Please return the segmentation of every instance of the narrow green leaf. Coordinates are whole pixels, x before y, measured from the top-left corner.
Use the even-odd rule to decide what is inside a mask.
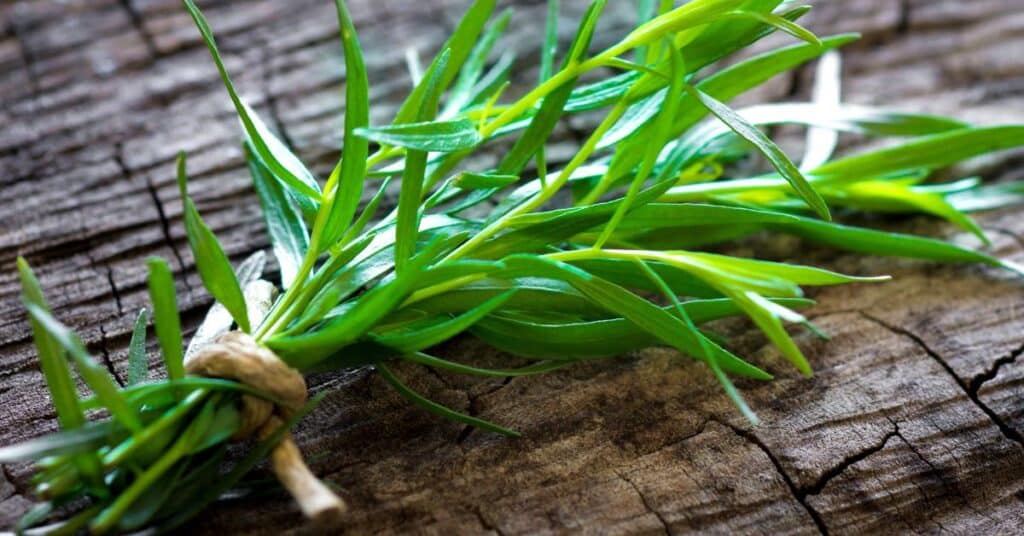
[[[567,65],[576,62],[582,61],[586,55],[590,46],[598,20],[608,0],[593,0],[582,18],[566,56],[564,61]]]
[[[442,152],[454,152],[473,148],[483,140],[472,121],[464,118],[447,121],[432,121],[357,129],[355,135],[385,145],[397,146],[419,151]]]
[[[756,425],[760,422],[759,419],[736,389],[732,381],[724,372],[707,343],[706,339],[702,337],[695,324],[673,290],[666,283],[645,261],[637,261],[644,272],[659,288],[664,296],[668,298],[674,309],[692,334],[700,340],[701,344],[702,356],[712,369],[727,395],[751,424]]]
[[[229,260],[222,249],[215,235],[203,221],[187,192],[187,178],[185,157],[184,153],[179,153],[177,168],[178,172],[178,182],[183,202],[184,222],[189,242],[201,280],[210,294],[228,310],[243,332],[250,333],[250,328],[244,296]]]
[[[776,28],[782,31],[817,47],[821,47],[822,43],[816,35],[802,26],[784,17],[771,13],[742,10],[731,16],[749,17]]]
[[[613,357],[659,344],[659,338],[626,318],[620,317],[581,321],[572,318],[544,317],[553,313],[564,312],[568,314],[594,314],[592,310],[579,308],[575,311],[560,302],[556,309],[513,301],[507,304],[508,314],[502,311],[483,319],[471,328],[472,333],[494,347],[521,356],[561,362]],[[693,322],[698,324],[744,313],[730,300],[722,298],[685,301],[683,306]],[[806,307],[814,302],[804,299],[773,299],[786,307]],[[520,289],[517,296],[528,295],[528,291]],[[667,312],[672,313],[671,307],[662,307]]]
[[[629,240],[644,244],[661,229],[676,240],[681,236],[704,233],[711,227],[753,225],[753,231],[766,226],[774,231],[793,234],[814,242],[843,250],[876,255],[938,260],[946,262],[965,262],[998,265],[998,260],[981,252],[973,251],[940,240],[842,225],[780,212],[716,205],[689,203],[651,203],[632,212],[621,230]],[[678,249],[678,242],[658,240],[651,247]]]
[[[74,429],[68,429],[0,448],[0,463],[14,463],[38,460],[48,457],[69,455],[94,452],[108,442],[111,435],[114,431],[114,426],[109,422],[93,422]]]
[[[428,399],[411,389],[398,379],[390,369],[381,362],[374,366],[384,379],[403,397],[430,412],[453,421],[473,426],[485,430],[512,437],[521,437],[520,433],[482,419],[463,414]]]
[[[328,196],[332,198],[332,204],[323,231],[321,250],[331,247],[346,231],[355,215],[363,190],[363,182],[366,176],[369,147],[367,140],[357,135],[356,130],[369,127],[369,83],[365,64],[354,25],[344,1],[336,0],[336,4],[346,65],[346,92],[345,125],[342,158],[337,179],[332,176],[328,181]]]
[[[259,156],[276,177],[293,189],[297,200],[311,210],[321,199],[321,194],[315,178],[305,167],[269,130],[240,98],[237,93],[220,56],[213,33],[204,17],[192,0],[183,0],[185,5],[201,34],[206,45],[209,50],[244,128],[248,139],[252,144]]]
[[[405,360],[434,368],[462,374],[489,377],[515,377],[541,374],[567,367],[571,363],[557,362],[542,362],[514,369],[488,369],[469,366],[432,356],[422,352],[416,352],[401,357]]]
[[[288,289],[294,280],[308,248],[309,238],[302,214],[292,205],[286,193],[278,182],[266,173],[266,169],[251,151],[251,147],[247,143],[244,148],[255,189],[258,195],[264,220],[281,274],[281,288]]]
[[[608,57],[614,57],[634,48],[652,43],[670,35],[711,22],[719,15],[726,13],[741,6],[746,0],[693,0],[669,12],[659,16],[639,26],[628,35],[617,45],[607,52]]]
[[[444,110],[439,116],[446,118],[452,117],[473,103],[474,89],[480,81],[488,58],[497,40],[506,30],[512,14],[512,9],[506,9],[499,17],[490,24],[482,36],[473,47],[472,51],[461,68],[449,94]]]
[[[517,175],[508,174],[464,172],[455,178],[452,184],[457,188],[465,190],[473,190],[495,188],[502,188],[515,183],[520,179]]]
[[[654,170],[659,155],[666,142],[671,123],[675,118],[676,110],[685,85],[684,78],[685,67],[679,49],[669,46],[670,64],[669,75],[671,81],[665,97],[665,103],[656,120],[640,134],[647,139],[647,147],[638,171],[632,180],[626,194],[615,210],[611,218],[601,231],[599,237],[594,243],[594,248],[601,248],[612,234],[631,208],[640,192],[640,188]],[[596,189],[601,188],[604,178]]]
[[[34,320],[67,352],[82,378],[110,412],[112,416],[126,428],[132,431],[142,430],[142,424],[136,412],[129,406],[119,390],[118,386],[105,368],[94,361],[79,338],[66,327],[55,319],[44,309],[34,304],[27,304],[28,311]]]
[[[148,359],[146,351],[146,335],[148,319],[147,311],[143,307],[138,315],[129,345],[128,362],[128,372],[127,385],[134,385],[142,382],[146,380],[148,375]]]
[[[548,0],[547,5],[547,14],[545,20],[545,25],[544,40],[540,51],[540,55],[538,79],[541,83],[551,77],[558,44],[558,32],[559,0]]]
[[[1024,145],[1024,126],[998,126],[955,130],[920,138],[897,146],[869,152],[832,161],[811,171],[816,178],[823,181],[851,181],[882,176],[904,170],[921,168],[936,169],[976,156]]]
[[[391,281],[377,285],[360,297],[353,307],[344,315],[327,322],[315,332],[291,337],[275,338],[266,341],[267,345],[282,355],[289,364],[301,370],[309,367],[335,350],[351,344],[361,337],[405,299],[413,288],[423,268],[439,250],[441,243],[436,241],[411,260],[405,271],[399,273]]]
[[[405,168],[403,172],[396,217],[394,259],[396,270],[400,271],[404,269],[413,255],[419,228],[420,214],[427,156],[424,150],[407,150]],[[446,69],[449,53],[444,51],[432,66],[419,86],[425,88],[417,105],[416,119],[422,122],[430,119],[436,114],[440,93],[442,76]],[[470,128],[476,133],[475,128],[470,124]]]
[[[496,0],[475,0],[472,6],[468,9],[447,41],[442,45],[438,54],[434,59],[429,70],[436,71],[435,91],[439,95],[447,89],[471,54],[496,5]],[[420,108],[428,88],[421,81],[398,110],[394,124],[402,124],[416,121],[415,117],[420,116]],[[444,57],[444,66],[438,68],[438,62]],[[424,80],[430,75],[425,73]]]
[[[167,373],[169,379],[176,380],[184,377],[182,338],[172,273],[166,261],[158,257],[151,257],[147,262],[149,270],[148,283],[150,298],[153,305],[154,317],[154,325],[160,345]]]
[[[58,420],[62,428],[70,430],[81,427],[85,422],[85,417],[80,405],[75,383],[61,347],[40,322],[30,315],[29,318],[39,357],[40,365],[56,411]],[[23,298],[26,304],[35,306],[44,311],[50,312],[37,279],[25,259],[19,256],[17,262],[22,288]]]
[[[826,221],[831,220],[829,209],[819,194],[809,183],[797,167],[780,148],[756,127],[752,125],[734,111],[706,93],[692,86],[687,85],[686,90],[712,113],[738,135],[752,144],[762,153],[782,176],[807,203]]]
[[[371,339],[378,344],[394,349],[396,353],[405,354],[416,352],[441,343],[464,331],[502,305],[512,296],[516,289],[512,289],[507,292],[495,297],[464,313],[453,318],[432,319],[427,322],[419,322],[407,327],[371,335]]]
[[[576,79],[572,79],[561,86],[545,97],[542,102],[539,110],[530,121],[529,125],[513,146],[504,156],[497,169],[497,173],[516,175],[520,174],[535,154],[541,150],[561,118],[563,114],[563,108],[572,91]]]
[[[515,255],[504,259],[512,271],[519,267],[537,275],[564,280],[575,287],[594,301],[615,314],[621,315],[682,352],[700,359],[702,354],[702,343],[686,330],[681,321],[655,305],[617,285],[591,275],[570,265],[540,257],[524,255]],[[771,379],[769,374],[737,357],[710,341],[705,340],[725,370],[733,373],[758,379]]]

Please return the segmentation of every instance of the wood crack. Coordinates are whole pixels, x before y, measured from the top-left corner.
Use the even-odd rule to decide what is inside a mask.
[[[476,405],[479,398],[492,394],[500,390],[509,384],[514,378],[510,376],[504,378],[501,384],[496,386],[481,393],[474,395],[468,392],[465,393],[468,399],[467,414],[471,416],[476,416]],[[456,438],[456,444],[461,446],[477,427],[472,425],[465,425]],[[430,367],[426,367],[439,377],[441,376]],[[446,386],[448,381],[441,380]]]
[[[26,37],[19,25],[12,23],[10,28],[18,43],[19,52],[28,80],[30,89],[32,96],[38,96],[41,92],[41,88],[38,76],[36,72],[36,59],[34,53],[28,45],[25,37]]]
[[[867,320],[871,321],[895,334],[907,337],[939,364],[961,389],[970,401],[983,412],[1006,438],[1017,443],[1020,447],[1024,448],[1024,436],[1018,431],[1007,424],[1001,417],[979,398],[976,391],[971,388],[953,369],[944,358],[928,346],[921,337],[902,327],[892,325],[868,313],[861,311],[860,315]]]
[[[113,276],[113,271],[109,265],[104,265],[107,281],[111,289],[113,298],[114,298],[117,309],[119,315],[123,315],[124,313],[123,305],[121,297]]]
[[[996,360],[988,370],[975,376],[971,381],[969,388],[976,397],[983,384],[996,378],[1003,367],[1007,365],[1015,363],[1017,359],[1024,351],[1024,343],[1022,345],[1003,357]]]
[[[171,251],[182,273],[182,280],[187,291],[191,294],[192,289],[187,277],[187,270],[186,265],[170,232],[170,222],[167,216],[163,203],[160,199],[156,188],[151,179],[147,175],[145,182],[147,191],[157,213],[163,239]],[[117,165],[124,180],[131,181],[131,171],[123,159],[123,144],[116,144],[113,159]],[[120,311],[120,302],[117,303]]]
[[[154,59],[160,58],[161,54],[153,36],[146,26],[144,21],[141,15],[132,4],[132,0],[119,0],[119,3],[126,13],[133,27],[140,37],[150,56]]]
[[[712,418],[716,422],[731,429],[735,434],[754,445],[765,454],[785,483],[794,498],[801,505],[811,518],[819,533],[823,535],[828,535],[828,528],[821,514],[806,501],[807,493],[801,490],[787,473],[779,460],[763,441],[752,432],[735,426],[726,422]]]
[[[104,364],[113,378],[122,388],[126,385],[117,372],[108,349],[108,341],[106,331],[102,324],[98,326],[99,328],[100,336],[99,347]]]
[[[652,506],[647,498],[633,481],[625,475],[617,472],[614,472],[618,477],[630,486],[637,495],[648,512],[652,514],[658,519],[662,526],[665,534],[671,536],[673,533],[667,521],[661,513],[657,509]]]
[[[504,536],[504,533],[499,526],[493,523],[484,516],[481,508],[478,506],[471,510],[484,530],[494,532],[500,536]]]
[[[909,33],[911,22],[911,13],[912,9],[911,0],[900,0],[899,5],[899,10],[897,22],[895,29],[896,35],[905,35]]]

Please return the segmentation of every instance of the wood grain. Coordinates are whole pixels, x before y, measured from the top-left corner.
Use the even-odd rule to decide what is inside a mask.
[[[742,389],[765,423],[753,428],[739,417],[704,368],[662,348],[533,378],[477,380],[406,366],[396,368],[413,386],[452,406],[521,430],[525,438],[514,441],[441,421],[407,405],[366,370],[313,378],[313,390],[331,392],[296,434],[316,473],[340,487],[353,512],[343,528],[352,533],[710,533],[1017,532],[1024,518],[1024,334],[1024,283],[1001,270],[855,257],[809,247],[796,240],[742,242],[739,252],[809,262],[862,274],[891,273],[893,282],[819,290],[811,316],[834,337],[828,343],[796,331],[817,372],[812,380],[797,376],[744,321],[722,323],[735,349],[766,364],[779,378],[771,383],[740,382]],[[0,446],[41,434],[56,427],[20,304],[14,259],[23,254],[36,269],[59,318],[76,328],[117,377],[124,378],[127,341],[137,309],[146,305],[144,258],[158,254],[173,261],[186,328],[193,329],[210,301],[200,285],[184,235],[172,168],[175,152],[188,151],[198,206],[235,261],[268,244],[239,148],[239,127],[197,33],[176,0],[43,0],[3,4],[0,47]],[[865,36],[844,53],[846,99],[915,111],[952,114],[981,124],[1024,122],[1024,12],[1021,0],[857,0],[821,3],[807,24],[819,34],[856,30]],[[342,129],[344,70],[332,6],[327,0],[202,2],[240,90],[314,169],[324,174],[338,155]],[[468,2],[460,0],[352,0],[351,5],[367,55],[375,122],[385,121],[410,85],[404,66],[405,47],[432,55]],[[283,493],[216,505],[188,529],[200,533],[274,533],[305,530],[296,508]],[[543,2],[518,2],[507,46],[521,52],[519,90],[534,76]],[[1020,208],[980,216],[999,257],[1024,261],[1024,224]],[[12,465],[0,472],[0,527],[10,526],[29,506],[28,467]],[[740,102],[806,97],[811,71],[806,68],[771,82]],[[962,169],[994,179],[1023,177],[1024,152],[1012,152],[970,163]],[[894,229],[944,236],[974,246],[973,238],[924,217],[878,222]],[[597,36],[604,44],[626,32],[632,3],[613,1]],[[566,159],[591,120],[582,116],[567,123],[551,156]],[[510,358],[460,338],[439,351],[507,364]],[[564,0],[563,34],[586,5]]]

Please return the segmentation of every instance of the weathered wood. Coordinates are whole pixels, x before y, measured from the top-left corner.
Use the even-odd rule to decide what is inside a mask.
[[[533,378],[479,380],[399,366],[403,378],[447,404],[522,430],[524,439],[509,440],[438,420],[404,403],[368,370],[314,378],[314,389],[331,392],[296,433],[316,472],[341,487],[352,512],[346,527],[350,532],[511,533],[819,532],[909,531],[974,533],[1018,530],[1024,516],[1024,292],[1020,281],[998,270],[844,256],[785,240],[741,244],[759,256],[809,261],[858,273],[892,273],[894,282],[820,290],[811,316],[835,337],[829,342],[798,336],[818,373],[811,380],[797,376],[746,322],[722,324],[737,350],[766,362],[779,378],[770,384],[740,383],[765,423],[752,428],[736,414],[705,368],[660,349]],[[207,304],[185,241],[171,166],[176,151],[188,150],[199,207],[235,260],[267,244],[238,146],[239,130],[197,33],[176,0],[50,0],[0,6],[5,26],[0,42],[0,408],[0,445],[37,435],[55,427],[21,309],[13,259],[24,254],[36,268],[59,317],[78,329],[119,378],[125,375],[125,348],[135,311],[146,304],[143,258],[160,254],[174,262],[187,327],[194,328]],[[956,115],[982,124],[1024,120],[1024,18],[1017,0],[867,0],[822,3],[808,24],[819,33],[856,30],[866,35],[844,55],[847,100]],[[343,63],[330,1],[203,1],[239,88],[319,172],[330,169],[341,142]],[[352,1],[379,107],[372,120],[382,122],[408,87],[403,58],[408,45],[431,55],[464,7],[464,1]],[[275,495],[215,506],[192,525],[196,532],[274,532],[303,525],[288,497]],[[979,220],[995,239],[994,254],[1024,260],[1024,226],[1019,209],[985,214]],[[0,527],[8,526],[29,506],[27,466],[6,466],[0,476]],[[541,2],[521,2],[508,46],[530,53],[539,41]],[[747,100],[805,96],[808,70],[772,82]],[[613,1],[598,37],[605,42],[622,34],[632,3]],[[1019,153],[973,164],[988,175],[1021,177]],[[508,358],[463,338],[441,349],[451,356],[479,355],[507,365]],[[887,223],[902,230],[953,236],[950,227],[922,218]],[[587,119],[573,118],[553,158],[567,157]],[[566,0],[565,30],[584,3]],[[532,54],[522,60],[523,80],[532,75]]]

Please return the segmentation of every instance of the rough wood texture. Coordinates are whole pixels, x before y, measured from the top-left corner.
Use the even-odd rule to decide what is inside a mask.
[[[318,474],[340,486],[353,511],[346,527],[352,532],[537,533],[817,532],[856,533],[871,531],[986,533],[1017,531],[1024,515],[1024,285],[1000,270],[857,258],[781,242],[740,245],[765,257],[811,261],[859,273],[892,273],[894,282],[825,290],[811,314],[834,338],[829,343],[799,335],[818,374],[811,380],[796,376],[745,322],[723,325],[737,349],[768,364],[780,377],[773,383],[740,385],[765,422],[753,429],[736,414],[704,368],[662,349],[534,378],[479,381],[400,366],[401,375],[442,402],[522,430],[524,439],[510,440],[441,421],[407,405],[367,370],[313,379],[314,390],[331,390],[324,402],[296,433]],[[193,328],[210,300],[201,289],[184,237],[171,166],[175,151],[189,151],[199,206],[235,260],[267,244],[238,147],[239,130],[198,34],[176,0],[44,0],[4,4],[0,44],[0,314],[0,445],[31,437],[55,428],[19,301],[13,259],[24,254],[36,268],[60,318],[77,328],[118,377],[124,377],[126,342],[135,311],[146,304],[143,258],[165,256],[176,266],[186,325]],[[850,101],[953,114],[981,124],[1024,120],[1024,14],[1022,0],[855,0],[824,3],[809,19],[818,33],[858,30],[866,37],[845,52],[847,97]],[[330,1],[203,1],[238,85],[306,159],[322,172],[332,164],[340,145],[343,68]],[[378,104],[393,104],[409,87],[402,57],[408,45],[431,54],[466,3],[458,0],[352,0]],[[190,527],[197,532],[277,532],[304,526],[289,498],[277,495],[214,507]],[[1024,260],[1024,226],[1019,209],[985,214],[980,221],[995,239],[994,254]],[[0,477],[0,527],[9,526],[28,506],[26,466],[6,466]],[[520,2],[510,46],[531,52],[539,41],[541,2]],[[809,71],[770,83],[755,99],[805,95]],[[605,42],[622,33],[631,2],[612,2],[600,37]],[[990,176],[1022,176],[1019,153],[975,164]],[[953,229],[922,218],[890,223],[896,228],[952,236]],[[570,154],[583,120],[573,120],[553,156]],[[482,353],[480,345],[461,339],[443,349],[452,356]],[[581,1],[565,1],[567,26],[582,10]],[[383,121],[391,110],[382,106],[372,120]],[[532,77],[529,55],[523,62],[524,77]]]

